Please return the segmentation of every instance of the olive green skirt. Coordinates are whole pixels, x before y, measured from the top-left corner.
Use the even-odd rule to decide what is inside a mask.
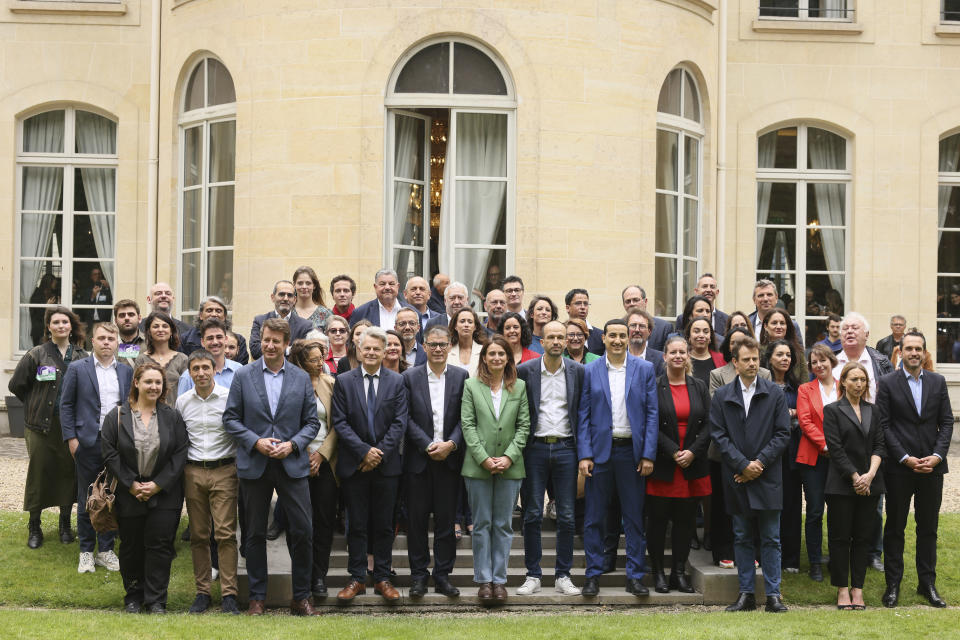
[[[24,511],[33,512],[50,507],[71,506],[77,501],[77,486],[75,465],[67,444],[63,441],[61,427],[58,416],[51,421],[51,429],[45,434],[29,428],[25,429],[25,439],[29,460],[24,493]]]

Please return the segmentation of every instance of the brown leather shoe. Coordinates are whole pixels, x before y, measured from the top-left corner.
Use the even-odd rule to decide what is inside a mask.
[[[301,600],[291,600],[290,611],[291,615],[300,616],[313,616],[320,615],[320,612],[314,608],[310,599],[308,598]]]
[[[386,601],[393,602],[400,600],[400,594],[389,581],[385,580],[384,581],[378,582],[374,585],[374,591],[382,596]]]
[[[264,615],[265,611],[265,600],[250,600],[248,607],[247,615],[254,616],[260,616]]]
[[[483,605],[489,605],[494,602],[493,595],[493,587],[492,583],[482,583],[478,589],[478,598]]]
[[[365,584],[355,579],[351,579],[349,583],[338,593],[337,597],[340,602],[351,602],[358,594],[364,594],[366,590]]]
[[[493,584],[493,598],[496,604],[504,604],[507,599],[507,591],[504,584]]]

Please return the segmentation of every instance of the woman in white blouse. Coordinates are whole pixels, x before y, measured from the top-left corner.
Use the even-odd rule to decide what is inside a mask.
[[[487,341],[485,332],[477,315],[472,308],[466,307],[457,312],[452,316],[449,324],[452,346],[447,359],[448,365],[458,366],[467,370],[471,377],[475,377],[479,363],[481,350]]]

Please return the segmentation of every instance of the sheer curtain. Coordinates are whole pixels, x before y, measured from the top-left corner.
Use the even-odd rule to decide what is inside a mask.
[[[808,151],[810,158],[810,165],[818,169],[838,170],[846,167],[846,142],[841,136],[829,135],[808,136]],[[844,226],[845,191],[845,185],[832,183],[818,183],[813,185],[819,219],[821,226]],[[835,231],[823,230],[821,234],[824,247],[824,253],[827,269],[831,271],[844,271],[844,234]],[[839,274],[830,274],[831,288],[841,291],[843,287],[843,276]]]
[[[410,178],[415,175],[416,168],[415,163],[421,160],[420,145],[424,144],[417,131],[423,122],[415,118],[397,114],[395,118],[394,177],[394,203],[393,240],[394,244],[410,245],[414,240],[415,225],[409,220],[411,184],[395,178]],[[403,284],[408,277],[410,253],[410,249],[398,249],[394,265]],[[421,199],[425,194],[421,193]]]
[[[769,216],[769,212],[773,183],[769,182],[758,182],[758,191],[757,220],[757,245],[758,249],[763,246],[763,236],[766,230],[760,226],[766,224]],[[773,167],[775,159],[777,135],[775,131],[758,137],[758,170]]]
[[[951,173],[960,172],[960,167],[957,162],[960,158],[960,134],[956,134],[945,139],[940,142],[939,159],[939,173]],[[952,186],[946,186],[940,185],[938,191],[938,228],[942,228],[946,221],[950,203],[950,197]],[[943,231],[938,231],[938,247]]]
[[[115,288],[114,275],[115,219],[114,215],[93,215],[92,212],[115,212],[116,168],[83,168],[80,172],[87,204],[94,242],[104,275],[110,286]],[[76,122],[76,138],[77,152],[81,154],[107,155],[116,154],[115,136],[117,124],[103,117],[78,111]]]
[[[840,19],[848,17],[846,9],[847,5],[847,0],[820,0],[821,12],[821,17],[828,18]]]

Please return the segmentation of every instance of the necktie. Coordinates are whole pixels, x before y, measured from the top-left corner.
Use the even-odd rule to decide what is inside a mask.
[[[371,443],[376,444],[376,435],[374,425],[374,418],[376,410],[376,392],[374,382],[377,376],[370,374],[364,374],[369,383],[368,387],[366,407],[368,427],[368,436]]]

